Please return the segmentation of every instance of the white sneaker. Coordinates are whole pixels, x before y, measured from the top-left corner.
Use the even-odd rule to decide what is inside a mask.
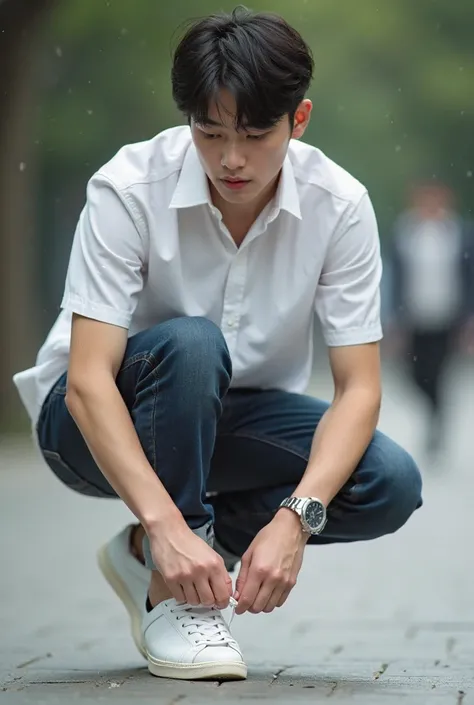
[[[246,679],[247,671],[239,646],[232,636],[221,612],[218,608],[195,607],[170,599],[159,604],[150,612],[145,614],[143,621],[143,641],[147,654],[150,672],[155,676],[178,679],[204,679],[235,680]]]
[[[130,538],[133,526],[128,526],[98,551],[98,564],[105,578],[122,602],[130,615],[132,636],[137,647],[141,654],[146,658],[147,655],[142,636],[142,621],[146,611],[146,600],[151,578],[151,571],[141,564],[130,551]]]

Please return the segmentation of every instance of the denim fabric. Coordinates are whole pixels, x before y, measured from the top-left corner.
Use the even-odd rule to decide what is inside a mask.
[[[231,361],[223,335],[217,326],[202,317],[182,317],[159,324],[130,338],[116,383],[129,411],[145,454],[190,527],[212,543],[213,527],[218,544],[235,556],[241,556],[260,529],[269,522],[283,499],[292,493],[305,470],[315,429],[329,404],[314,398],[274,389],[229,389],[231,378]],[[398,530],[422,503],[420,472],[411,456],[381,432],[377,431],[354,473],[329,506],[327,524],[322,534],[310,539],[310,543],[346,542],[372,539]],[[115,493],[96,465],[64,402],[67,379],[67,372],[57,382],[44,403],[37,427],[39,443],[45,460],[60,480],[76,492],[95,497],[116,497]]]

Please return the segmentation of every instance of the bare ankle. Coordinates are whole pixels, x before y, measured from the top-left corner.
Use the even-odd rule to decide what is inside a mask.
[[[143,544],[142,544],[145,533],[143,528],[140,524],[133,527],[130,537],[130,551],[135,557],[139,561],[144,565],[145,561],[143,551]]]
[[[160,573],[157,571],[152,571],[152,575],[149,590],[149,599],[153,607],[162,602],[172,597],[172,594]]]
[[[152,571],[151,576],[151,580],[149,590],[149,599],[153,607],[163,601],[171,598],[172,594],[160,573],[157,571]],[[143,549],[143,539],[145,535],[145,529],[139,524],[132,528],[130,539],[130,552],[143,564],[145,564]]]

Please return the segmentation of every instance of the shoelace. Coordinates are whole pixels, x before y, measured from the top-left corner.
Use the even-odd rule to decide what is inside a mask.
[[[229,628],[220,611],[215,607],[194,607],[186,603],[182,603],[169,611],[175,614],[177,620],[183,619],[182,627],[188,629],[189,636],[198,636],[202,638],[195,639],[195,645],[211,645],[220,646],[234,644],[235,642],[230,633]],[[232,610],[232,614],[229,621],[229,627],[232,622],[237,604],[235,598],[230,598],[230,606]]]

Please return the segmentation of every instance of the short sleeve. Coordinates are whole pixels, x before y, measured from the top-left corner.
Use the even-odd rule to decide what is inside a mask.
[[[133,205],[104,175],[96,174],[88,183],[86,204],[81,214],[74,237],[61,307],[68,311],[128,329],[143,285],[145,250],[143,236],[138,227],[138,217],[133,211]]]
[[[380,287],[382,267],[378,229],[375,214],[369,197],[366,192],[356,206],[352,208],[330,241],[316,293],[315,309],[321,323],[323,335],[327,345],[331,347],[362,344],[379,341],[383,336],[381,323],[380,302]]]

